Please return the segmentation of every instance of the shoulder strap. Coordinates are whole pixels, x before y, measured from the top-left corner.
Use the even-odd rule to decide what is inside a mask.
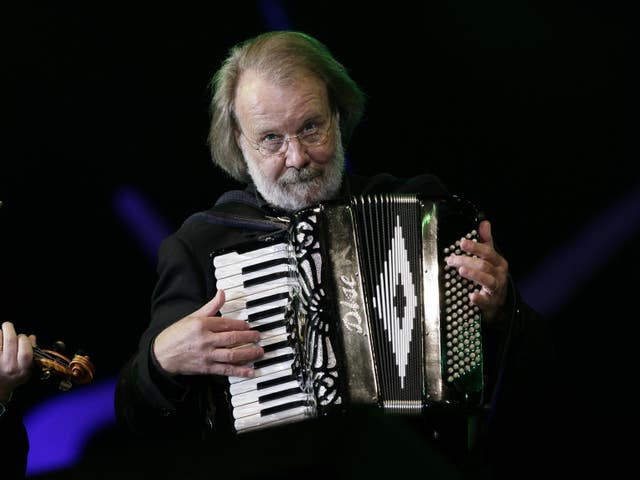
[[[257,199],[254,195],[249,192],[245,190],[232,190],[224,193],[220,196],[216,202],[214,207],[221,206],[230,203],[238,203],[254,207],[259,210]]]
[[[203,223],[220,225],[232,228],[247,229],[270,232],[285,229],[286,225],[269,216],[260,208],[254,195],[248,192],[240,190],[225,192],[216,202],[212,208],[206,211],[197,212],[186,219],[184,224]]]

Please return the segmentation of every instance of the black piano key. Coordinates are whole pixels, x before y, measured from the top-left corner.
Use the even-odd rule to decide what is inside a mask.
[[[266,324],[258,325],[254,327],[251,327],[251,330],[262,332],[268,331],[286,325],[286,321],[284,320],[280,320]]]
[[[309,404],[307,400],[300,400],[298,401],[291,402],[284,404],[264,409],[260,413],[261,416],[268,416],[268,415],[288,410],[301,406],[305,406]]]
[[[295,354],[291,353],[276,357],[263,360],[256,361],[254,364],[254,369],[259,369],[271,365],[284,362],[295,358]]]
[[[291,275],[291,273],[287,271],[282,272],[278,272],[248,280],[243,282],[243,286],[246,288],[282,278],[285,278]]]
[[[288,298],[291,296],[287,291],[283,293],[275,294],[252,300],[247,301],[245,308],[250,308],[261,305],[269,303]]]
[[[248,321],[253,321],[262,319],[277,315],[286,312],[286,307],[282,306],[283,307],[278,307],[254,313],[248,315]]]
[[[259,390],[285,383],[289,382],[293,380],[297,380],[298,377],[295,375],[287,375],[285,376],[256,383],[256,389]]]
[[[261,403],[293,395],[302,392],[301,387],[294,387],[288,389],[268,394],[264,395],[258,397],[258,402]]]
[[[246,274],[266,269],[277,265],[290,263],[288,258],[281,258],[279,259],[275,259],[255,264],[247,266],[242,268],[242,274]]]
[[[287,340],[283,340],[285,341],[278,342],[268,345],[262,347],[265,353],[289,346],[290,346],[290,344]]]

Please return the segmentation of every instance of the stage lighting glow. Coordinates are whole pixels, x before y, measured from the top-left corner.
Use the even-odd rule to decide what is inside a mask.
[[[27,466],[27,475],[33,475],[70,467],[78,461],[89,438],[101,429],[115,422],[114,403],[115,379],[109,379],[68,392],[62,393],[32,409],[25,417],[25,424],[29,439],[30,447]]]

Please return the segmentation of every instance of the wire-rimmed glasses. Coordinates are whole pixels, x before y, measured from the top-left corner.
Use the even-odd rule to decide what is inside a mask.
[[[324,144],[327,140],[333,124],[333,116],[331,115],[328,121],[323,124],[319,122],[307,122],[300,133],[293,135],[282,135],[271,133],[265,136],[257,142],[252,141],[244,132],[240,127],[240,131],[245,137],[254,149],[258,150],[263,156],[283,155],[288,150],[288,145],[293,139],[297,139],[304,148],[315,147]]]

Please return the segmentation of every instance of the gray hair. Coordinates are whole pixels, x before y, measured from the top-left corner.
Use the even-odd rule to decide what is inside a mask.
[[[332,111],[339,113],[341,135],[344,143],[348,143],[354,129],[360,121],[364,112],[365,96],[356,83],[350,78],[345,67],[333,57],[326,46],[307,34],[293,31],[275,31],[265,33],[240,43],[230,49],[228,56],[214,76],[211,83],[213,92],[210,106],[211,122],[208,140],[213,162],[235,179],[247,183],[250,179],[244,158],[236,142],[234,131],[236,127],[234,112],[234,103],[237,85],[242,74],[249,69],[266,74],[276,82],[283,84],[296,78],[301,74],[310,73],[316,76],[325,83]]]

